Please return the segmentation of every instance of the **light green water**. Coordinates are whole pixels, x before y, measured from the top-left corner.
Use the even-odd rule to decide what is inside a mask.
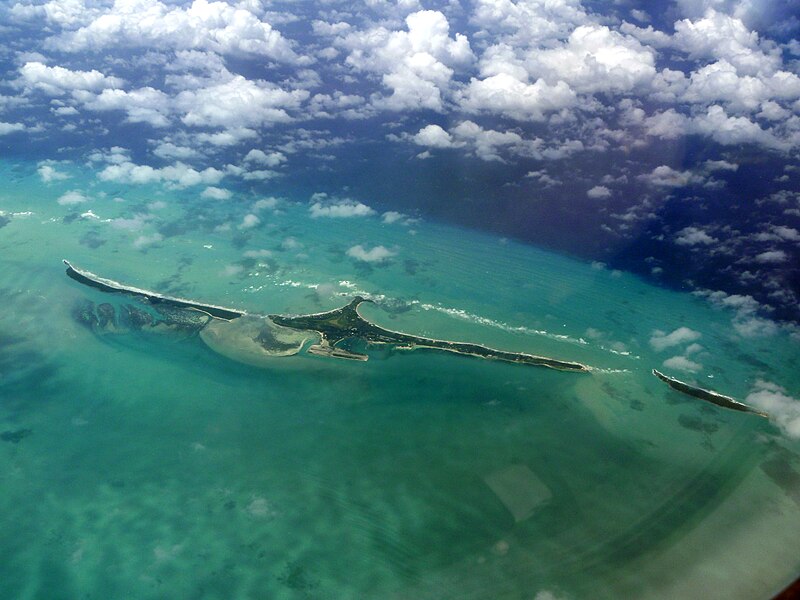
[[[658,352],[649,344],[654,331],[690,327],[702,348],[688,356],[703,367],[695,375],[669,371],[743,400],[761,378],[798,397],[798,342],[782,331],[766,337],[742,338],[732,326],[733,312],[713,309],[704,299],[659,289],[627,276],[521,245],[429,223],[383,225],[379,219],[310,219],[305,204],[286,203],[259,213],[261,227],[245,230],[237,226],[257,198],[237,196],[226,202],[198,200],[195,192],[104,186],[77,169],[69,181],[44,187],[35,175],[35,165],[5,163],[0,208],[10,220],[0,233],[0,432],[31,432],[0,444],[0,598],[520,598],[696,597],[764,598],[797,575],[800,565],[800,448],[774,422],[713,407],[671,391],[649,373],[688,347],[688,342]],[[96,336],[71,318],[75,301],[105,297],[64,277],[61,259],[132,285],[256,312],[315,312],[342,306],[355,292],[372,294],[379,304],[363,307],[365,316],[390,329],[585,362],[597,369],[588,376],[431,353],[374,352],[366,364],[307,356],[276,358],[272,367],[259,370],[218,356],[198,341],[158,335]],[[397,254],[385,265],[359,264],[345,255],[354,244],[383,245]],[[81,189],[94,199],[75,208],[55,202],[68,189]],[[169,223],[158,244],[137,248],[135,242]],[[105,221],[139,214],[142,227],[132,230]],[[89,210],[97,216],[64,221],[63,216]],[[246,252],[260,250],[264,256],[244,262]]]

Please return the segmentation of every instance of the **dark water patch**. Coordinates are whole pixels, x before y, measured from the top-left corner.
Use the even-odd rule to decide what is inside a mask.
[[[0,440],[11,443],[16,444],[33,433],[32,429],[26,428],[5,431],[0,434]]]
[[[675,405],[688,404],[694,401],[696,401],[687,396],[675,391],[668,390],[664,392],[662,397],[665,402],[670,405]]]
[[[106,244],[106,240],[102,238],[97,232],[93,230],[86,233],[80,238],[79,243],[91,249],[96,249]]]
[[[389,298],[382,300],[377,304],[382,310],[390,315],[396,315],[406,313],[412,310],[413,306],[411,303],[402,299],[394,298]]]
[[[246,247],[251,237],[251,234],[238,233],[233,236],[230,242],[233,248],[241,250]]]
[[[681,414],[678,418],[678,423],[683,427],[690,430],[706,434],[712,434],[719,430],[719,424],[704,420],[700,417],[695,415]]]
[[[73,213],[69,213],[63,217],[62,218],[62,223],[65,224],[70,224],[77,220],[78,219],[80,215],[76,212],[71,212]]]
[[[356,273],[360,278],[368,278],[373,274],[374,270],[373,265],[369,263],[352,259],[352,263]]]
[[[772,457],[760,464],[761,468],[768,477],[778,486],[784,491],[784,493],[800,506],[800,471],[794,467],[799,462],[796,456],[792,454],[783,448],[779,448]]]
[[[193,228],[189,227],[183,220],[177,220],[163,224],[158,227],[158,232],[165,238],[167,238],[184,235],[190,232]]]
[[[10,223],[10,218],[4,215],[0,215],[0,229],[1,229]]]
[[[0,402],[4,407],[21,408],[32,394],[51,384],[58,370],[58,366],[44,355],[31,341],[25,338],[6,333],[0,330]]]
[[[604,393],[611,398],[619,402],[628,406],[632,409],[638,411],[643,411],[646,405],[642,400],[634,396],[631,392],[626,389],[621,389],[608,382],[603,382],[600,386]]]
[[[278,581],[288,588],[295,591],[308,593],[316,590],[319,586],[319,581],[312,576],[307,568],[299,561],[292,561],[286,564],[281,574],[277,576]]]

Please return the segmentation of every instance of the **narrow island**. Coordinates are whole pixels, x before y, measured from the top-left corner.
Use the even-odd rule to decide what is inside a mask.
[[[691,385],[663,374],[654,368],[651,373],[672,388],[677,391],[717,405],[721,407],[739,411],[752,413],[763,417],[768,418],[767,414],[757,410],[728,396],[716,392]]]
[[[347,306],[327,312],[300,316],[269,315],[270,319],[279,326],[306,331],[315,331],[322,337],[320,342],[308,348],[309,353],[355,360],[368,360],[366,355],[358,354],[336,347],[343,340],[359,338],[371,344],[389,344],[400,350],[414,350],[421,349],[442,351],[494,360],[537,366],[541,366],[563,371],[584,372],[589,371],[588,367],[580,363],[560,360],[523,353],[511,352],[493,349],[478,344],[432,339],[388,330],[369,322],[359,314],[358,308],[363,302],[372,302],[358,295]]]
[[[369,345],[390,345],[401,350],[423,350],[449,352],[462,355],[571,372],[589,372],[591,368],[580,363],[521,353],[493,349],[479,344],[432,339],[384,329],[363,318],[358,311],[359,304],[371,301],[358,296],[345,306],[328,312],[297,316],[248,314],[244,311],[169,296],[123,284],[78,268],[65,259],[66,274],[74,280],[103,292],[134,297],[141,306],[84,303],[75,311],[76,319],[96,331],[105,333],[135,330],[177,330],[190,335],[197,335],[212,349],[230,358],[262,367],[268,358],[298,354],[311,341],[306,350],[308,354],[348,360],[367,361],[368,355],[353,352],[338,345],[349,340],[360,340]]]

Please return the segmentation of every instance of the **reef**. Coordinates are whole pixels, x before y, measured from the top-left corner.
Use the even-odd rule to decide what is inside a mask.
[[[651,372],[658,378],[674,390],[705,401],[712,403],[721,407],[739,411],[752,413],[767,418],[767,414],[751,407],[732,398],[714,391],[694,386],[663,374],[655,369]]]

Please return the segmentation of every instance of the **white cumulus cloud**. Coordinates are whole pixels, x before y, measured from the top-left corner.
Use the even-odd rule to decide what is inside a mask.
[[[359,261],[371,263],[380,263],[396,255],[397,253],[381,245],[377,245],[370,249],[366,249],[363,245],[359,244],[352,247],[347,250],[347,255]]]
[[[79,204],[86,202],[90,199],[81,192],[77,190],[73,190],[67,192],[60,196],[57,200],[58,204],[67,206]]]
[[[800,438],[800,400],[790,396],[784,388],[776,384],[758,379],[752,390],[745,399],[746,403],[758,408],[768,414],[771,421],[777,424],[785,435],[794,439]]]
[[[702,369],[702,365],[683,356],[674,356],[664,361],[663,366],[667,368],[678,370],[690,373],[696,373]]]
[[[709,235],[702,229],[689,226],[679,231],[674,243],[685,246],[708,245],[715,244],[718,240]]]
[[[209,199],[220,200],[226,200],[232,198],[232,193],[228,190],[221,188],[213,186],[209,186],[202,191],[201,197]]]
[[[608,187],[600,185],[596,185],[588,190],[586,194],[588,198],[597,199],[602,199],[607,198],[611,196],[611,191]]]
[[[176,50],[196,49],[236,55],[256,55],[287,63],[305,63],[309,61],[298,56],[287,39],[269,23],[260,19],[250,11],[224,2],[209,2],[205,0],[196,0],[187,6],[178,6],[154,0],[115,0],[114,4],[103,8],[91,22],[73,31],[67,31],[47,41],[48,47],[67,52],[77,52],[106,49],[112,47],[165,48]]]
[[[700,333],[684,326],[682,326],[668,334],[660,330],[653,331],[650,340],[650,344],[653,349],[657,351],[661,351],[671,347],[696,341],[701,337]]]
[[[313,218],[327,217],[334,218],[343,218],[362,217],[374,215],[375,211],[366,205],[358,201],[347,199],[330,202],[315,202],[309,208],[310,216]]]

